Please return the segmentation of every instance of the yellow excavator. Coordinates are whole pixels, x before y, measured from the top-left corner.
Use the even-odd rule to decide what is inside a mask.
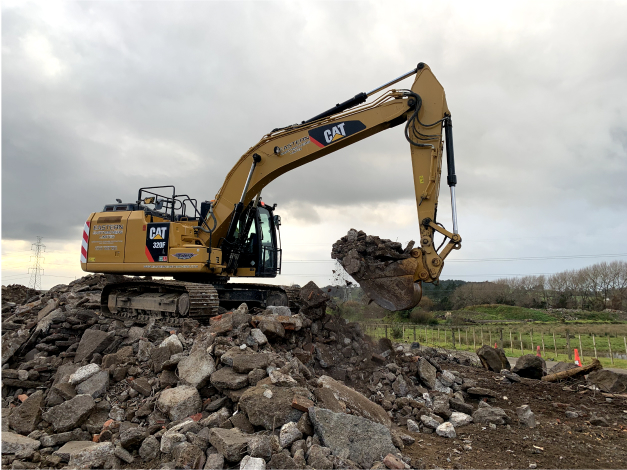
[[[243,302],[260,307],[284,305],[297,310],[299,289],[276,285],[227,282],[232,278],[275,278],[281,271],[280,216],[275,213],[276,205],[266,204],[261,197],[262,189],[280,175],[392,127],[404,125],[406,138],[410,146],[420,231],[420,247],[412,249],[410,258],[392,264],[375,278],[359,281],[372,300],[391,310],[410,309],[421,300],[421,282],[437,282],[446,258],[452,250],[461,248],[455,204],[455,174],[451,117],[443,88],[426,64],[420,62],[415,69],[367,93],[362,93],[306,121],[273,130],[245,153],[230,171],[214,200],[199,203],[186,194],[179,194],[174,186],[140,187],[136,202],[107,204],[102,211],[90,214],[84,227],[81,251],[81,266],[84,271],[121,275],[103,288],[101,304],[103,314],[121,319],[178,324],[189,318],[205,323],[212,317]],[[447,231],[436,219],[444,143],[447,155],[447,182],[451,191],[453,231]],[[367,98],[414,74],[415,80],[410,90],[390,89],[371,103],[366,103]],[[434,232],[440,233],[448,242],[439,252],[434,246]],[[156,279],[152,277],[170,277],[174,280]]]

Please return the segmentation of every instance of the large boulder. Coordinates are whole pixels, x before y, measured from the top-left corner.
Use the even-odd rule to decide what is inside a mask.
[[[390,418],[386,411],[379,405],[373,402],[355,390],[346,386],[330,377],[322,375],[318,380],[318,385],[325,389],[329,389],[338,400],[351,410],[352,414],[360,416],[381,424],[389,428],[391,424]]]
[[[426,387],[430,389],[434,389],[436,384],[436,377],[437,371],[435,367],[427,360],[425,358],[421,358],[418,364],[417,376]]]
[[[371,468],[373,463],[389,453],[396,453],[397,451],[392,441],[390,430],[385,426],[362,417],[337,413],[324,409],[313,407],[309,409],[309,415],[317,435],[325,446],[330,448],[333,454],[338,457],[351,460],[365,468]]]
[[[42,418],[53,425],[55,432],[63,432],[72,430],[82,424],[89,416],[96,407],[94,399],[89,395],[77,395],[77,396],[59,405],[52,407],[46,412],[42,414]]]
[[[35,430],[37,425],[41,419],[41,410],[44,399],[43,391],[39,390],[34,393],[18,407],[14,409],[9,417],[9,424],[12,429],[21,434],[27,435],[28,434]]]
[[[546,363],[543,358],[532,354],[527,354],[518,358],[512,371],[522,377],[540,380],[546,373]]]
[[[75,355],[74,360],[75,364],[85,360],[90,361],[94,353],[100,353],[103,351],[113,342],[115,333],[111,332],[108,333],[100,330],[88,329],[83,334]]]
[[[191,386],[182,385],[171,389],[164,390],[159,397],[157,402],[157,406],[162,412],[167,413],[172,421],[176,421],[201,412],[201,399],[197,389]]]
[[[510,370],[511,367],[503,349],[499,348],[494,348],[485,344],[475,352],[477,354],[484,368],[497,373],[504,369]]]
[[[588,383],[593,384],[600,388],[603,391],[609,393],[627,393],[627,374],[620,374],[609,370],[601,369],[603,370],[592,371],[587,377]]]
[[[292,421],[298,421],[303,413],[292,407],[293,397],[300,396],[310,399],[314,398],[307,389],[300,387],[281,387],[273,385],[257,385],[246,390],[242,395],[239,401],[239,406],[241,410],[245,412],[252,425],[257,426],[262,426],[268,430],[278,429],[286,423]]]

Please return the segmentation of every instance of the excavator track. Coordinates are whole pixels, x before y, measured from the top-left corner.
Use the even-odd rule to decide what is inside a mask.
[[[300,287],[241,283],[207,284],[181,281],[130,279],[126,281],[113,283],[104,286],[101,297],[101,311],[104,316],[123,321],[131,320],[140,323],[153,321],[157,324],[179,327],[187,319],[197,320],[200,324],[208,324],[211,317],[220,314],[219,306],[230,311],[245,302],[251,307],[264,308],[271,305],[287,305],[295,314],[300,308],[299,294]]]
[[[185,320],[192,319],[207,324],[210,318],[218,314],[219,300],[218,293],[213,285],[187,282],[163,280],[130,280],[122,282],[113,283],[105,286],[101,296],[101,311],[105,316],[123,321],[132,320],[138,322],[147,322],[154,321],[159,324],[175,326],[181,326]],[[183,308],[173,308],[172,303],[185,304]],[[119,304],[114,307],[112,303]],[[185,302],[180,302],[183,297]]]

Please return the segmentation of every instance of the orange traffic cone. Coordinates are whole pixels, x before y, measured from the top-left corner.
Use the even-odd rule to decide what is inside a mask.
[[[580,362],[579,354],[577,348],[575,348],[574,351],[575,360],[574,362],[576,365],[581,367],[581,360]]]
[[[537,347],[537,354],[535,354],[539,357],[541,357],[540,348],[539,344]]]
[[[495,342],[494,348],[497,349],[498,349],[498,344]]]

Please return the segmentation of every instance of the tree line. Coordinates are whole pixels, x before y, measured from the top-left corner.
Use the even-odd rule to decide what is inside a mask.
[[[531,308],[561,308],[599,311],[607,309],[627,310],[627,261],[613,261],[611,262],[602,262],[580,269],[563,271],[549,276],[540,275],[498,279],[491,282],[470,282],[457,287],[449,297],[451,309],[459,309],[473,305],[488,304],[501,304]]]

